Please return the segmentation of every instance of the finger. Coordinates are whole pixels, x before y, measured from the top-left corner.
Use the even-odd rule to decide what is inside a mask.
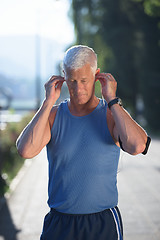
[[[56,77],[55,79],[54,77],[50,79],[45,85],[45,87],[49,88],[48,87],[56,86],[58,82],[62,82],[63,83],[65,81],[63,77],[59,78]]]
[[[55,87],[55,92],[58,94],[60,94],[63,83],[64,82],[59,82]]]
[[[106,79],[105,79],[101,77],[97,79],[97,81],[98,79],[102,87],[104,87],[106,84]]]
[[[64,81],[64,77],[60,76],[56,76],[54,75],[49,79],[48,84],[49,82],[53,82],[56,81],[54,82],[60,81]]]
[[[108,73],[107,73],[102,73],[97,76],[100,78],[105,78],[110,79],[114,77],[110,74]]]
[[[97,74],[95,77],[95,79],[96,81],[100,79],[101,77],[101,79],[105,77],[101,74]]]
[[[54,75],[50,77],[49,80],[59,79],[64,78],[60,75]]]
[[[96,80],[106,81],[106,79],[107,79],[105,75],[99,74],[101,75],[97,75],[96,78]]]
[[[104,82],[108,81],[112,81],[116,82],[116,81],[112,75],[110,74],[104,74],[102,73],[101,75],[97,76],[98,80],[104,81]]]
[[[56,90],[57,89],[62,87],[64,81],[58,81],[55,85]]]

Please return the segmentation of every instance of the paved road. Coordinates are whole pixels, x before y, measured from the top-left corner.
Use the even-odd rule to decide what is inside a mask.
[[[124,153],[121,154],[118,177],[119,199],[119,206],[121,210],[124,226],[124,232],[125,240],[160,240],[160,160],[160,141],[154,140],[151,145],[150,151],[147,156],[140,155],[134,157]],[[33,160],[28,161],[22,170],[18,179],[15,190],[0,210],[0,240],[34,240],[39,239],[42,227],[44,215],[49,210],[46,203],[47,199],[47,163],[45,151],[41,151],[43,152]],[[12,186],[14,187],[16,180]]]
[[[38,240],[42,229],[44,215],[48,212],[47,202],[47,162],[46,158],[45,151],[42,151],[41,154],[32,160],[26,160],[28,161],[26,165],[18,177],[18,184],[15,189],[13,193],[7,201],[3,208],[0,211],[0,240]]]
[[[126,240],[160,240],[160,141],[153,139],[148,153],[146,156],[141,155],[135,156],[131,156],[127,154],[122,154],[120,161],[120,167],[118,177],[119,199],[119,204],[123,218],[125,235]]]

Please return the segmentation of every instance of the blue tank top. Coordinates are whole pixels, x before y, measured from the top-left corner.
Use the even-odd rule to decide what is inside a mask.
[[[47,146],[47,153],[49,164],[49,178],[48,193],[49,195],[48,204],[50,208],[54,208],[59,212],[75,214],[84,214],[93,213],[105,210],[105,209],[115,207],[118,203],[117,180],[117,172],[120,150],[120,149],[114,142],[110,134],[107,124],[106,116],[107,108],[107,102],[100,99],[98,106],[88,115],[78,117],[71,114],[69,110],[67,100],[61,103],[58,108],[53,126],[51,130],[51,139]]]

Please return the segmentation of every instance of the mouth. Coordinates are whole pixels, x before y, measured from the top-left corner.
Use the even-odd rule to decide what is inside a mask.
[[[86,98],[87,95],[85,94],[79,94],[75,96],[76,98],[80,100],[81,99]]]
[[[87,94],[85,93],[75,93],[75,92],[71,94],[72,97],[76,99],[80,99],[79,100],[83,98],[86,98],[87,96]]]
[[[77,94],[76,96],[78,97],[85,96],[87,95],[85,94]]]

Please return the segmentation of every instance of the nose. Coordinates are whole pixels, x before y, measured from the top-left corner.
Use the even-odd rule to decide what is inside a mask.
[[[77,82],[76,85],[76,91],[77,93],[81,93],[83,89],[83,84],[81,82]]]

